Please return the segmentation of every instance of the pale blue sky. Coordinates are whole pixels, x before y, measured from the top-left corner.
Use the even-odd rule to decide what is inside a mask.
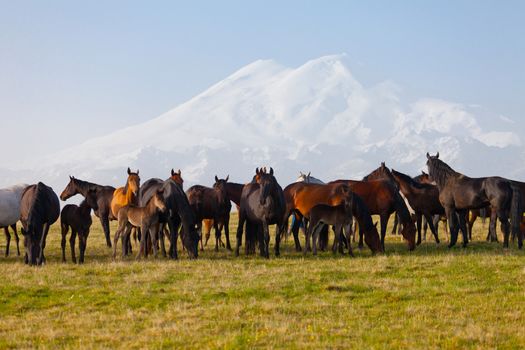
[[[491,113],[520,120],[525,107],[525,1],[207,1],[39,1],[0,1],[0,116],[2,136],[0,143],[4,160],[10,162],[36,147],[36,154],[44,154],[127,125],[155,117],[191,97],[245,65],[259,58],[270,58],[286,65],[297,66],[310,59],[328,54],[347,53],[348,61],[358,81],[369,85],[385,80],[396,82],[408,98],[434,97],[467,104],[478,104]],[[36,140],[42,134],[48,135],[47,140]]]

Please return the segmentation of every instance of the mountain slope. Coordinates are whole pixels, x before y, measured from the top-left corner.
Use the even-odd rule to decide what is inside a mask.
[[[312,60],[297,68],[284,67],[271,60],[260,60],[246,66],[185,103],[150,121],[125,128],[51,155],[44,160],[38,174],[57,187],[63,187],[69,174],[99,183],[117,185],[125,181],[125,168],[140,168],[142,177],[167,177],[171,168],[181,168],[187,184],[196,183],[210,184],[215,174],[222,178],[228,174],[234,181],[243,182],[249,180],[256,166],[273,165],[280,182],[284,185],[294,180],[300,170],[310,171],[318,177],[326,179],[360,177],[378,166],[380,161],[387,161],[387,165],[414,174],[424,168],[426,152],[440,151],[441,157],[462,172],[473,175],[495,174],[517,177],[525,175],[525,171],[519,165],[524,158],[520,133],[510,121],[488,116],[475,116],[476,108],[441,100],[425,98],[409,103],[402,101],[396,86],[388,81],[367,88],[353,77],[342,56],[334,55]]]

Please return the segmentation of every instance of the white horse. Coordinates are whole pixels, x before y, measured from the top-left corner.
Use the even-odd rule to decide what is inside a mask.
[[[7,241],[6,246],[6,251],[5,255],[9,256],[9,251],[11,236],[8,227],[10,227],[14,230],[17,247],[17,252],[20,256],[19,243],[19,239],[16,228],[16,224],[20,217],[20,205],[22,193],[28,185],[26,184],[19,184],[6,188],[0,190],[0,228],[4,228]]]
[[[304,173],[300,171],[300,175],[295,182],[302,182],[316,184],[326,184],[323,181],[312,176],[311,177],[311,172],[308,172],[308,174],[304,174]]]

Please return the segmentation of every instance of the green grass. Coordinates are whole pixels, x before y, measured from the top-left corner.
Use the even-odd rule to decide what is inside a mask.
[[[466,249],[437,246],[430,240],[410,253],[399,237],[388,235],[387,254],[372,257],[369,250],[355,251],[356,258],[323,253],[316,257],[294,253],[291,238],[284,245],[281,258],[236,257],[223,249],[217,254],[209,245],[196,261],[189,261],[183,253],[179,262],[162,259],[136,262],[132,259],[112,261],[99,224],[96,220],[88,242],[86,265],[73,265],[67,249],[68,264],[61,263],[59,226],[54,225],[49,235],[46,251],[47,264],[40,268],[26,267],[18,256],[0,257],[0,348],[146,348],[353,348],[525,348],[525,255],[514,246],[506,250],[499,244],[482,241],[487,228],[476,222],[474,242]],[[3,255],[5,242],[2,238],[0,248]],[[237,227],[233,218],[231,232]]]

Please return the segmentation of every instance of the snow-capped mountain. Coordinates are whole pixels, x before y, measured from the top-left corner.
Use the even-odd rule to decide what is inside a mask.
[[[501,175],[513,178],[525,178],[523,139],[522,127],[505,117],[480,115],[480,108],[426,97],[415,101],[403,101],[396,85],[388,81],[372,86],[365,86],[355,79],[345,63],[344,54],[312,60],[297,68],[285,67],[271,60],[260,60],[249,64],[190,100],[147,122],[127,127],[102,137],[95,138],[37,161],[32,171],[0,169],[0,186],[17,182],[42,180],[60,191],[68,181],[68,175],[102,184],[123,185],[126,178],[126,168],[139,169],[143,180],[152,177],[168,178],[170,168],[181,169],[187,186],[194,183],[211,184],[215,174],[222,178],[229,174],[232,181],[247,182],[257,166],[273,166],[282,187],[294,180],[300,170],[307,171],[322,179],[359,178],[378,166],[382,160],[393,168],[416,175],[425,166],[425,153],[439,151],[442,158],[459,171],[472,176]]]

